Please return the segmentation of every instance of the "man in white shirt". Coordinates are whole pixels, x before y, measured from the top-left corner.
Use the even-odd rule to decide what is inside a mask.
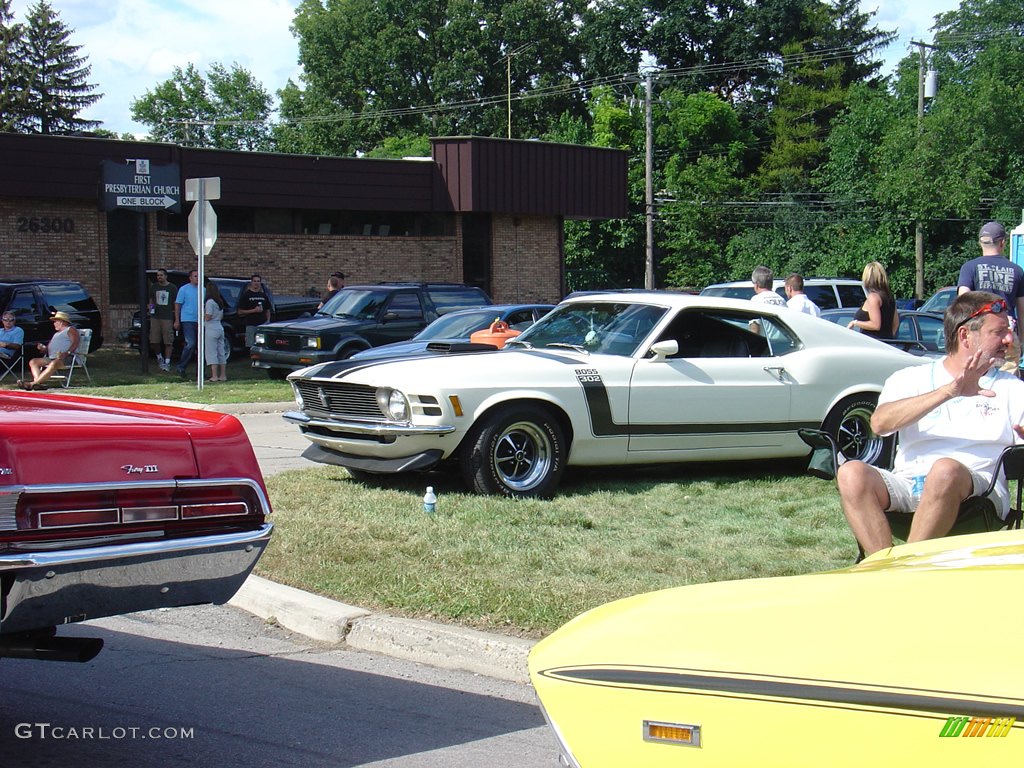
[[[788,298],[786,306],[790,309],[808,314],[817,317],[821,317],[821,310],[815,303],[808,298],[804,292],[804,281],[801,275],[792,272],[786,279],[785,284],[785,291]]]
[[[932,364],[913,366],[894,373],[885,383],[870,425],[878,435],[900,434],[893,471],[883,470],[860,461],[848,461],[839,468],[837,478],[844,514],[865,555],[892,546],[892,535],[884,511],[906,512],[913,515],[908,542],[945,536],[955,522],[961,502],[987,488],[1002,448],[1024,439],[1024,381],[999,369],[1013,340],[1006,300],[989,292],[972,291],[961,295],[948,307],[943,323],[948,355]],[[997,485],[994,499],[999,515],[1005,518],[1010,506],[1005,480]]]
[[[772,270],[765,266],[758,266],[753,270],[751,278],[754,288],[754,294],[750,300],[756,303],[761,303],[778,306],[786,306],[785,301],[773,289],[773,283],[774,279]]]

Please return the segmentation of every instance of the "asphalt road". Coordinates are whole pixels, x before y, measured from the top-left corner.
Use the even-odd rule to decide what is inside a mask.
[[[53,663],[6,659],[0,661],[0,765],[22,768],[140,768],[187,765],[249,768],[370,766],[411,768],[556,767],[556,748],[529,687],[462,672],[447,671],[365,653],[320,647],[303,637],[269,625],[236,608],[206,607],[164,610],[91,622],[64,629],[60,633],[104,637],[107,647],[89,664]]]

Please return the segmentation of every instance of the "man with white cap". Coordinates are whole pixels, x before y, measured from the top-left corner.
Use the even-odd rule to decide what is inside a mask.
[[[1020,322],[1024,315],[1024,269],[1004,256],[1008,234],[999,222],[991,221],[982,226],[979,233],[979,243],[983,255],[965,263],[960,270],[958,285],[958,295],[975,290],[991,292],[1001,296],[1007,305],[1011,319],[1011,326],[1015,331],[1015,342],[1007,354],[1007,362],[1003,369],[1010,372],[1015,371],[1020,363],[1021,355],[1020,335],[1022,330]]]

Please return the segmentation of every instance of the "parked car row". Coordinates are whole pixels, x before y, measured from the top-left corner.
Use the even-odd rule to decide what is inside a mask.
[[[282,379],[289,373],[321,362],[347,359],[359,352],[386,344],[408,340],[436,319],[453,311],[493,304],[489,296],[479,287],[449,283],[381,283],[347,286],[340,290],[312,317],[263,325],[256,329],[255,342],[250,351],[253,367],[267,370],[269,377]]]

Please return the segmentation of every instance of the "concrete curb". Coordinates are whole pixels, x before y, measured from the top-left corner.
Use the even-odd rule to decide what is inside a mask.
[[[318,641],[391,656],[447,669],[456,669],[520,683],[528,683],[527,658],[534,641],[448,625],[371,613],[362,609],[251,575],[229,603],[264,619],[273,619],[282,626]]]

